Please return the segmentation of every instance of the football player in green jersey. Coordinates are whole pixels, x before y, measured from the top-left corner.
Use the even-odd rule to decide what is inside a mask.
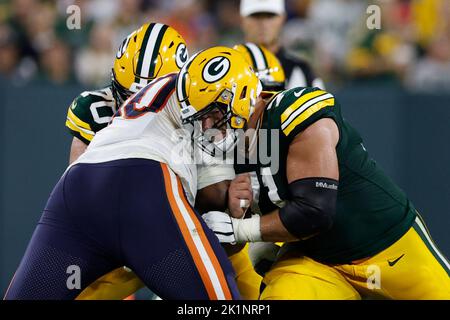
[[[450,299],[449,263],[433,242],[424,224],[413,205],[402,190],[386,175],[369,155],[358,132],[342,117],[340,105],[332,94],[315,88],[295,88],[277,93],[268,101],[258,100],[257,110],[246,128],[254,128],[256,122],[261,124],[259,131],[268,130],[267,138],[276,140],[276,144],[263,140],[260,134],[258,148],[262,145],[277,146],[270,151],[270,163],[263,162],[258,151],[256,166],[236,165],[236,172],[251,172],[256,179],[257,190],[253,189],[253,199],[258,193],[258,205],[261,215],[254,214],[249,218],[241,219],[244,211],[239,205],[229,205],[230,215],[219,211],[212,211],[202,216],[223,243],[268,242],[286,242],[281,249],[276,261],[265,275],[260,299],[360,299],[362,295],[394,299]],[[242,190],[242,198],[249,198],[246,186]],[[251,179],[238,177],[241,185]]]
[[[102,89],[83,92],[75,99],[68,110],[66,125],[74,137],[72,143],[70,154],[70,163],[76,160],[84,151],[97,132],[107,126],[120,105],[130,96],[146,85],[155,78],[173,72],[179,71],[188,58],[188,54],[185,41],[179,33],[169,26],[159,23],[146,23],[137,30],[131,33],[122,43],[117,53],[112,71],[112,78],[111,85]]]

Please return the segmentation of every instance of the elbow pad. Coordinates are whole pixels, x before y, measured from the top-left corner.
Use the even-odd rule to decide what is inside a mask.
[[[291,197],[284,207],[279,210],[279,214],[281,221],[286,229],[293,235],[300,239],[304,239],[327,230],[331,228],[335,216],[337,195],[338,191],[338,181],[333,179],[315,177],[296,180],[289,184],[288,188]]]

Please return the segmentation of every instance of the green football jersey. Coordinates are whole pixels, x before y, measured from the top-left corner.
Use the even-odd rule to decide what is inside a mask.
[[[110,86],[102,89],[93,91],[86,91],[80,94],[72,103],[68,109],[66,124],[72,135],[83,141],[88,145],[93,138],[95,133],[106,127],[112,118],[116,111],[116,103]]]
[[[314,259],[328,263],[346,263],[371,256],[385,249],[401,237],[413,224],[416,212],[412,204],[404,193],[380,168],[374,160],[370,158],[359,133],[342,117],[340,105],[332,94],[315,88],[296,88],[279,93],[273,98],[267,106],[262,119],[262,129],[266,129],[277,137],[276,145],[270,142],[271,134],[267,134],[268,139],[267,143],[271,161],[265,164],[258,155],[257,165],[251,166],[236,165],[236,172],[252,171],[256,174],[258,189],[256,196],[261,214],[266,214],[284,205],[284,201],[289,199],[286,165],[289,145],[296,135],[319,119],[330,118],[334,120],[339,130],[340,137],[336,148],[339,167],[339,184],[335,220],[330,230],[294,244],[293,246]],[[273,161],[279,162],[275,167]]]

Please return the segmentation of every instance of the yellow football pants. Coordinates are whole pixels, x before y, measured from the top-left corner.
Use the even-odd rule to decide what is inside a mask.
[[[360,299],[361,295],[369,297],[397,299],[450,299],[450,291],[449,264],[445,257],[439,252],[428,233],[422,221],[418,217],[415,224],[402,238],[385,250],[370,258],[344,265],[326,265],[304,256],[297,256],[293,253],[289,253],[274,265],[264,278],[265,289],[261,295],[260,299],[306,299],[310,300],[319,299]],[[82,292],[76,299],[124,299],[145,285],[131,272],[123,268],[118,268],[99,279]],[[248,244],[244,249],[229,257],[236,272],[236,280],[241,294],[244,299],[254,300],[258,298],[262,278],[254,270],[248,255]]]
[[[247,243],[242,250],[235,254],[229,257],[236,274],[236,280],[239,291],[241,295],[242,299],[249,300],[257,300],[259,296],[260,292],[260,287],[262,280],[262,278],[254,269],[248,254],[249,245]]]
[[[342,265],[326,265],[304,256],[289,252],[277,262],[265,276],[263,281],[266,286],[261,295],[260,299],[311,299],[360,299],[361,296],[366,297],[392,299],[450,299],[450,266],[443,254],[439,252],[428,233],[424,224],[418,216],[414,225],[405,235],[392,245],[376,255],[364,260]]]
[[[79,300],[123,300],[145,286],[138,277],[130,270],[124,267],[120,267],[110,272],[98,279],[88,287],[81,292],[76,299]]]

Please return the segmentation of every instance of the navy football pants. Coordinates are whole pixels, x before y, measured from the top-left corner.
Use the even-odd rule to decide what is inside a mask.
[[[43,214],[4,299],[74,299],[90,284],[108,272],[125,265],[132,269],[149,288],[163,299],[238,299],[239,295],[231,265],[217,238],[188,203],[179,179],[165,164],[145,159],[127,159],[95,164],[78,164],[69,169],[52,191]],[[79,271],[79,288],[74,287],[77,283],[73,276]]]

